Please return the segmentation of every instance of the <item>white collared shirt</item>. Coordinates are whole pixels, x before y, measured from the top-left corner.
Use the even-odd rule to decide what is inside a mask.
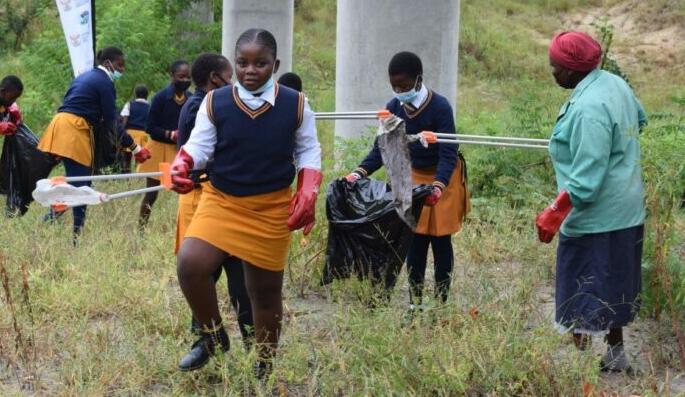
[[[423,103],[427,98],[428,94],[428,89],[427,89],[425,84],[423,82],[417,96],[410,103],[413,107],[418,109]]]
[[[123,117],[129,117],[130,115],[130,102],[126,102],[120,114]],[[145,103],[145,104],[149,103],[146,99],[142,98],[137,98],[134,101],[136,102]]]
[[[101,65],[98,65],[97,68],[104,71],[110,79],[113,83],[114,81],[112,74],[108,69]]]
[[[183,148],[193,159],[195,169],[202,169],[213,157],[217,139],[217,133],[216,126],[211,122],[207,113],[207,96],[202,102],[198,111],[195,125],[188,140]],[[296,169],[308,168],[321,170],[321,148],[318,139],[314,115],[306,99],[305,100],[302,123],[295,133],[295,148],[293,153]],[[237,84],[239,97],[250,109],[257,109],[266,102],[275,107],[275,85],[268,89],[259,96],[255,96]]]

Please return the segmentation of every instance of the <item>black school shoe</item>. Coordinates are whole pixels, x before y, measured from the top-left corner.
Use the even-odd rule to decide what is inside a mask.
[[[627,358],[623,345],[618,345],[616,346],[608,346],[607,351],[600,362],[600,370],[603,372],[613,372],[617,373],[621,372],[631,376],[635,374],[635,371],[630,364]]]
[[[262,380],[268,377],[272,371],[272,363],[270,360],[264,361],[260,360],[255,363],[254,368],[254,373],[257,380]]]
[[[230,343],[228,335],[221,324],[210,330],[200,330],[200,337],[192,346],[190,352],[185,355],[179,362],[178,367],[179,371],[191,371],[199,369],[206,365],[210,357],[215,355],[217,347],[224,353],[230,350]]]

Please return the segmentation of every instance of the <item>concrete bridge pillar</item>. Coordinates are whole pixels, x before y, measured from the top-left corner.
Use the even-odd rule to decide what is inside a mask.
[[[293,27],[294,11],[294,0],[223,0],[223,11],[222,54],[233,62],[235,44],[241,33],[250,28],[262,28],[271,32],[276,38],[278,49],[278,57],[281,61],[279,72],[281,74],[292,70]]]
[[[336,90],[336,111],[368,111],[382,108],[393,95],[388,82],[387,70],[388,62],[395,53],[402,51],[413,51],[422,59],[424,68],[424,82],[428,87],[445,96],[456,110],[458,57],[459,12],[460,0],[337,0]],[[347,138],[357,137],[370,125],[377,125],[373,121],[337,120],[335,128],[336,135]]]

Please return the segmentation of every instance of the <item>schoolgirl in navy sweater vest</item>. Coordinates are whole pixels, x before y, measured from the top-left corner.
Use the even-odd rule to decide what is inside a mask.
[[[409,146],[412,166],[412,176],[414,184],[433,184],[433,194],[426,199],[407,258],[407,266],[410,288],[410,314],[421,308],[428,249],[432,245],[435,271],[435,296],[441,302],[445,302],[448,297],[454,258],[450,235],[460,230],[462,221],[469,208],[468,193],[466,187],[464,159],[458,153],[458,145],[436,143],[424,148],[419,142],[414,142]],[[418,56],[409,52],[400,52],[391,59],[389,66],[389,80],[395,95],[386,105],[387,110],[404,120],[407,134],[416,134],[424,130],[455,134],[453,110],[446,98],[425,87],[422,80],[422,63]],[[355,171],[344,178],[351,183],[373,173],[382,166],[382,158],[376,141],[373,148]]]
[[[230,84],[233,72],[230,62],[220,54],[206,53],[200,55],[193,63],[191,69],[192,78],[196,88],[194,93],[183,106],[179,119],[178,138],[179,147],[186,143],[195,124],[198,111],[207,93]],[[223,268],[228,280],[228,290],[231,304],[236,312],[239,327],[245,347],[249,349],[254,335],[254,324],[252,318],[251,303],[246,289],[242,262],[234,256],[226,260],[214,275],[215,283],[220,278]],[[187,194],[179,195],[175,253],[177,253],[186,231],[194,215],[202,195],[203,188],[208,183],[196,184],[193,190]],[[202,331],[199,323],[193,319],[191,325],[191,330],[196,333]]]
[[[149,138],[145,130],[147,122],[150,105],[147,99],[149,91],[145,85],[137,85],[134,89],[135,99],[126,103],[123,108],[120,114],[121,118],[121,123],[126,132],[132,137],[135,143],[141,146],[145,147]],[[127,150],[121,151],[120,161],[121,172],[125,173],[129,173],[131,168],[131,152]]]
[[[138,167],[137,172],[153,172],[158,171],[159,163],[167,163],[173,161],[176,151],[176,145],[178,129],[178,122],[181,109],[191,93],[187,91],[191,84],[190,75],[190,67],[187,61],[177,60],[170,67],[170,84],[154,96],[150,108],[146,130],[151,138],[147,146],[153,157],[145,164]],[[146,226],[153,206],[157,197],[157,192],[146,193],[142,201],[140,209],[139,224],[142,229]],[[147,187],[159,186],[160,182],[158,178],[147,178]]]
[[[195,185],[187,176],[192,168],[202,169],[211,157],[214,161],[208,170],[211,182],[203,191],[198,208],[187,231],[177,257],[179,283],[196,319],[202,326],[202,337],[179,363],[179,370],[191,370],[203,366],[217,347],[226,352],[229,346],[218,308],[213,274],[227,258],[234,257],[243,262],[246,286],[251,300],[258,354],[257,375],[262,376],[267,372],[276,350],[281,326],[283,272],[287,258],[291,231],[302,228],[308,233],[314,225],[315,203],[321,179],[321,149],[317,138],[314,117],[302,94],[274,83],[272,74],[277,71],[276,42],[272,34],[262,29],[249,29],[238,38],[235,51],[236,84],[209,92],[198,111],[195,126],[187,143],[181,147],[172,165],[174,188],[178,193],[188,193]],[[298,177],[297,191],[293,196],[290,187],[297,173]]]

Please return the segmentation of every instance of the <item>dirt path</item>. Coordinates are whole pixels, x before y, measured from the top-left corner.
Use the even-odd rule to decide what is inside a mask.
[[[608,8],[587,9],[562,17],[563,27],[577,29],[589,32],[596,32],[593,23],[600,23],[604,19],[613,26],[614,38],[611,52],[621,66],[636,71],[648,71],[652,68],[667,66],[685,73],[685,14],[682,9],[682,2],[676,1],[665,2],[655,1],[627,0]]]
[[[639,373],[633,377],[621,374],[602,374],[597,390],[609,393],[617,393],[621,396],[644,395],[648,390],[660,396],[685,396],[685,373],[667,365],[676,361],[675,339],[669,329],[649,319],[638,318],[635,322],[625,329],[625,347],[633,366]],[[536,291],[536,300],[540,302],[536,312],[531,317],[532,325],[553,324],[555,307],[553,286],[545,285]],[[594,337],[591,354],[596,357],[598,363],[605,351],[606,346],[602,338]],[[559,349],[559,355],[570,354],[574,349],[569,338],[569,344]]]

